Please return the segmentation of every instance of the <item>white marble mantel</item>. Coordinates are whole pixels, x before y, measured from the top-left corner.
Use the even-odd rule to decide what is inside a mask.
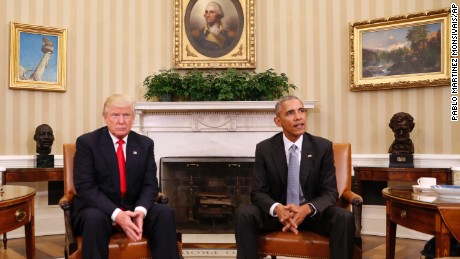
[[[149,112],[148,111],[154,112],[152,111],[273,111],[276,101],[204,101],[200,102],[196,101],[194,102],[139,102],[135,104],[136,110]],[[303,101],[305,108],[309,109],[313,108],[317,101]]]
[[[134,130],[145,134],[152,131],[179,131],[177,132],[189,131],[271,131],[277,128],[273,121],[273,112],[276,101],[211,101],[207,102],[140,102],[135,104],[136,121],[133,127]],[[303,101],[305,108],[310,109],[314,108],[316,101]]]
[[[255,144],[281,130],[273,121],[276,101],[214,101],[210,102],[138,102],[135,106],[136,119],[132,129],[155,140],[155,156],[158,162],[161,157],[170,156],[254,156]],[[310,109],[314,108],[316,101],[303,101],[305,108]]]

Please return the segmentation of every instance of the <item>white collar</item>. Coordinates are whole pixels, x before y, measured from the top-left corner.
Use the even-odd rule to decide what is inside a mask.
[[[296,142],[292,142],[283,134],[283,139],[285,151],[287,153],[292,145],[293,144],[295,144],[299,150],[300,152],[302,149],[303,137],[303,133]]]
[[[117,143],[119,139],[116,137],[109,131],[109,136],[110,134],[113,143],[115,144]],[[123,139],[123,140],[126,144],[127,142],[128,135],[126,135]]]

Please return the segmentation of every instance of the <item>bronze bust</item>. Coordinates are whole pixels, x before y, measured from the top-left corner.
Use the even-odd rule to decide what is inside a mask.
[[[52,128],[48,125],[46,124],[42,124],[38,126],[37,127],[35,131],[34,138],[36,142],[36,152],[41,155],[47,155],[51,153],[51,151],[52,145],[55,139],[54,137]]]
[[[415,125],[413,117],[409,114],[404,112],[399,112],[394,114],[390,121],[389,126],[392,130],[394,134],[395,139],[389,148],[388,153],[397,155],[402,154],[414,154],[414,146],[412,141],[410,138],[410,133],[413,129]]]

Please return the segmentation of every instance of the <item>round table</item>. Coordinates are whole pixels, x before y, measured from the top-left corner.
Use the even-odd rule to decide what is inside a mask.
[[[386,200],[386,258],[393,259],[395,254],[396,228],[398,224],[404,227],[434,236],[436,240],[436,258],[449,256],[450,252],[450,238],[458,235],[460,228],[460,222],[456,219],[460,218],[460,199],[442,199],[436,192],[414,192],[412,188],[408,187],[397,187],[393,188],[385,188],[382,192],[383,196]]]
[[[0,226],[0,233],[5,233],[23,226],[25,227],[26,245],[26,250],[27,258],[31,259],[35,258],[35,246],[34,223],[34,203],[35,189],[27,186],[11,185],[3,185],[3,191],[0,195],[0,222],[2,223]],[[6,239],[4,239],[4,244],[6,247]]]

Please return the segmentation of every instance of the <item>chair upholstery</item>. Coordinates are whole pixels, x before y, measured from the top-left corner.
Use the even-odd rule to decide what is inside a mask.
[[[74,259],[78,258],[82,258],[82,237],[74,235],[72,227],[70,209],[72,205],[72,201],[76,194],[73,179],[73,172],[74,156],[76,149],[76,144],[63,144],[64,174],[64,196],[60,199],[59,204],[64,211],[65,235],[65,258],[70,258]],[[151,258],[150,248],[149,248],[147,238],[143,237],[141,240],[136,242],[130,241],[124,233],[117,233],[112,236],[109,245],[109,258]],[[160,192],[157,198],[157,203],[167,203],[168,199],[166,195]],[[182,254],[181,233],[177,233],[178,239],[179,254]]]
[[[277,256],[295,257],[306,258],[329,258],[329,239],[325,237],[310,231],[302,230],[297,236],[289,232],[284,232],[280,231],[258,235],[258,254],[262,257],[270,254],[273,259]],[[352,173],[351,156],[351,145],[348,143],[333,143],[333,148],[336,171],[337,185],[339,196],[338,206],[351,210],[353,212],[356,229],[355,234],[355,245],[353,258],[362,258],[361,221],[363,198],[351,191],[351,177]]]

